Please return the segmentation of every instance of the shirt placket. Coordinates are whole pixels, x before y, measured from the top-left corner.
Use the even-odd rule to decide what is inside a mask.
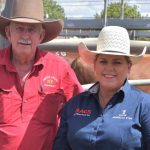
[[[103,126],[104,120],[104,110],[99,107],[99,110],[97,111],[99,111],[97,119],[92,126],[93,126],[92,129],[90,139],[90,144],[91,150],[96,150],[96,144],[99,136],[102,132],[102,128],[101,127]]]

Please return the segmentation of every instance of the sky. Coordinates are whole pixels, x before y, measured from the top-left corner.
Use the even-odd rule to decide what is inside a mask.
[[[84,18],[93,18],[96,13],[96,12],[100,14],[100,13],[104,7],[104,0],[55,0],[56,2],[64,8],[65,14],[68,19],[73,18],[73,19]],[[148,15],[150,18],[150,0],[124,0],[124,2],[126,2],[130,5],[135,5],[135,3],[138,7],[138,9],[141,13],[143,17],[144,16]],[[112,2],[121,2],[121,0],[107,0],[109,5]]]

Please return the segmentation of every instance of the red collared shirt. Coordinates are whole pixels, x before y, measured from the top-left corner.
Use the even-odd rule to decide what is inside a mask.
[[[54,54],[37,49],[36,60],[33,68],[27,79],[23,88],[21,86],[20,80],[15,68],[10,61],[10,48],[7,48],[0,51],[0,150],[46,150],[51,149],[51,145],[55,136],[57,130],[58,122],[58,113],[62,104],[63,104],[70,98],[83,90],[69,64],[62,58]]]

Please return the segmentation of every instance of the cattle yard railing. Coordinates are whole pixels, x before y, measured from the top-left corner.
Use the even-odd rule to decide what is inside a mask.
[[[61,39],[55,39],[46,43],[39,45],[40,48],[51,51],[62,51],[66,52],[64,51],[73,52],[77,52],[78,48],[78,44],[82,41],[83,42],[87,45],[88,48],[93,50],[96,49],[97,38],[75,38],[63,39],[59,38]],[[145,53],[150,54],[150,41],[144,41],[130,40],[131,48],[131,52],[133,53],[137,53],[137,54],[141,53],[141,52],[143,49],[145,45],[147,48],[147,52]]]
[[[130,39],[134,39],[140,37],[150,38],[150,18],[145,18],[141,17],[143,18],[126,18],[122,19],[116,18],[107,18],[107,22],[106,24],[106,20],[102,18],[100,19],[65,19],[64,22],[64,26],[63,30],[60,34],[61,36],[66,37],[74,37],[74,36],[82,38],[87,37],[96,37],[98,36],[101,29],[105,26],[110,26],[114,25],[121,26],[127,29],[129,32]]]
[[[137,85],[142,86],[149,85],[150,87],[150,79],[142,79],[138,80],[128,80],[131,85]],[[94,83],[90,83],[92,84],[86,84],[82,85],[82,86],[84,90],[88,90]]]

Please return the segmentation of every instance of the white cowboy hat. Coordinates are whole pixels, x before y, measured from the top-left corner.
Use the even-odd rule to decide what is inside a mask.
[[[107,26],[103,28],[100,33],[97,42],[97,47],[96,51],[90,50],[86,47],[86,45],[82,42],[78,45],[78,49],[80,57],[87,63],[89,64],[93,64],[94,62],[95,56],[98,54],[118,55],[124,56],[128,56],[132,62],[134,64],[138,62],[144,55],[146,52],[146,47],[144,48],[142,53],[139,55],[134,55],[130,54],[130,42],[129,35],[126,29],[122,27],[116,26]]]
[[[13,21],[14,22],[28,23],[37,24],[42,24],[45,30],[45,36],[42,42],[40,43],[43,43],[51,40],[58,36],[61,31],[62,31],[63,25],[64,24],[62,20],[58,20],[44,21],[44,15],[43,4],[43,0],[15,0],[15,3],[13,7],[12,17],[11,18],[7,18],[2,16],[0,16],[0,33],[3,37],[7,39],[5,31],[5,27],[11,22]]]

